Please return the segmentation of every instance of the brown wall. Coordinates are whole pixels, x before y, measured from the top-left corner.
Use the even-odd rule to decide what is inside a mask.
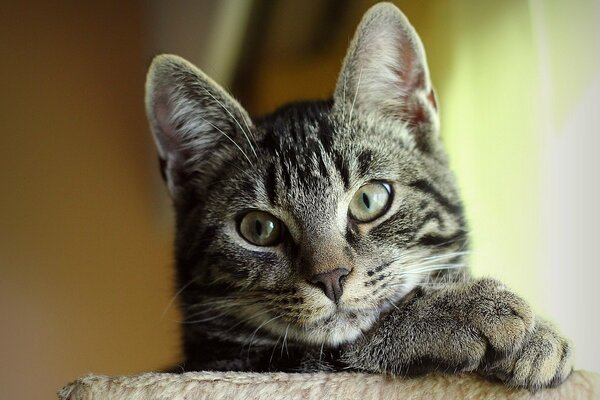
[[[149,58],[145,54],[157,43],[147,43],[157,26],[144,26],[148,3],[124,2],[67,2],[52,4],[42,1],[3,6],[0,18],[2,60],[0,67],[2,78],[0,153],[2,194],[0,198],[0,315],[4,324],[0,334],[0,398],[49,398],[65,383],[85,373],[125,374],[161,368],[178,360],[178,317],[172,304],[163,317],[172,295],[171,257],[172,221],[161,199],[166,199],[157,171],[153,148],[143,112],[143,85]],[[264,53],[264,58],[254,60],[260,73],[252,77],[252,97],[242,99],[250,111],[265,112],[289,99],[323,97],[331,91],[348,41],[362,13],[372,1],[353,2],[333,46],[314,56]],[[404,2],[414,22],[427,21],[430,13]],[[280,2],[281,17],[294,15],[295,1]]]
[[[143,84],[148,60],[144,56],[142,8],[134,2],[43,2],[12,2],[3,4],[0,19],[1,60],[0,135],[0,297],[0,399],[52,398],[62,384],[86,372],[118,374],[161,368],[174,361],[177,355],[177,317],[171,309],[163,318],[162,313],[171,298],[171,225],[156,201],[162,195],[143,109]]]

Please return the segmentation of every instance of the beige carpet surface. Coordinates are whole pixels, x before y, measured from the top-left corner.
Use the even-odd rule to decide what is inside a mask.
[[[600,374],[577,371],[562,385],[556,388],[543,390],[533,394],[524,390],[516,390],[484,380],[474,375],[433,375],[412,379],[395,379],[382,376],[354,373],[309,373],[297,374],[275,373],[200,372],[179,374],[149,373],[133,376],[112,377],[97,375],[86,375],[64,387],[59,393],[60,400],[124,399],[139,400],[196,400],[209,399],[214,400],[237,399],[251,400],[298,399],[356,399],[360,400],[381,399],[428,399],[491,399],[600,399]]]

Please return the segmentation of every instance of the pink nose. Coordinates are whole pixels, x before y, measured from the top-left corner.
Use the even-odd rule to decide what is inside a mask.
[[[328,298],[337,303],[342,295],[343,291],[343,284],[344,278],[348,275],[350,271],[344,268],[337,268],[337,269],[330,271],[313,275],[310,279],[310,282],[320,287]]]

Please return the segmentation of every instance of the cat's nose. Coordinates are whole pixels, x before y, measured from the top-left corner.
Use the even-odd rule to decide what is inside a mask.
[[[309,280],[312,283],[318,286],[324,291],[325,295],[335,303],[337,303],[342,295],[343,291],[343,285],[345,277],[349,274],[350,271],[344,268],[337,268],[337,269],[313,275]]]

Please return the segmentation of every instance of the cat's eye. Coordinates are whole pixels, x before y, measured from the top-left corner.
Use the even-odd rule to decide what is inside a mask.
[[[244,239],[253,244],[260,246],[272,246],[276,244],[280,241],[282,232],[282,224],[277,218],[270,214],[262,211],[251,211],[243,216],[239,223],[239,232]]]
[[[371,182],[362,186],[354,195],[349,206],[349,212],[351,217],[360,222],[369,222],[375,220],[386,212],[389,207],[392,197],[391,186],[384,182]]]

